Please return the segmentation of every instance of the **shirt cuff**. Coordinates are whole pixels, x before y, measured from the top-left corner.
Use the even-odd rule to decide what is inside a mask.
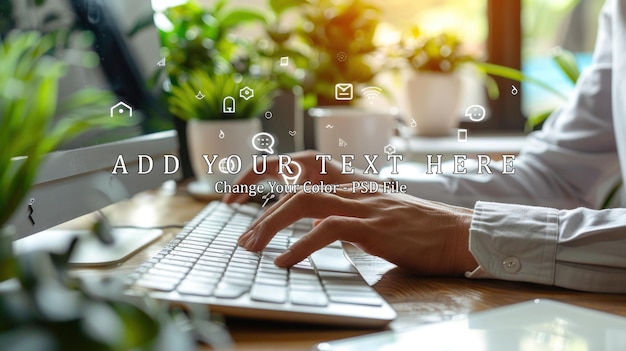
[[[549,208],[487,202],[478,201],[474,207],[474,214],[470,228],[469,249],[480,266],[473,271],[465,273],[468,278],[487,278],[530,282],[550,285],[554,285],[555,273],[555,265],[558,237],[558,210]]]

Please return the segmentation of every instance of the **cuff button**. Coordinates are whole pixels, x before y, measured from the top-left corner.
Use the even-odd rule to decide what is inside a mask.
[[[505,272],[512,274],[519,272],[521,268],[521,263],[519,259],[516,257],[513,256],[505,258],[502,262],[503,268]]]

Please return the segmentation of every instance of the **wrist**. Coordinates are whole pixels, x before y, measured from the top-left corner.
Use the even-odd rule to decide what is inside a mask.
[[[473,214],[473,210],[467,209],[460,214],[459,215],[457,221],[457,227],[455,231],[455,239],[456,247],[455,254],[456,260],[455,271],[459,274],[465,274],[465,272],[472,271],[479,265],[469,249],[470,229]]]

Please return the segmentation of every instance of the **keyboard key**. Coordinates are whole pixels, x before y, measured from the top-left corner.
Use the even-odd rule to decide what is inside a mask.
[[[223,271],[217,271],[203,270],[195,266],[188,274],[188,276],[212,277],[215,277],[219,278],[223,275]]]
[[[225,279],[226,277],[231,278],[235,278],[246,279],[251,281],[254,279],[255,273],[253,272],[249,272],[249,273],[231,270],[230,268],[225,271],[224,275]]]
[[[357,273],[357,271],[348,259],[344,255],[344,251],[341,249],[326,247],[311,254],[311,260],[318,271],[344,272],[347,273]]]
[[[152,268],[146,273],[156,276],[168,277],[173,278],[178,280],[182,279],[185,275],[184,273],[167,270],[163,270],[156,268]]]
[[[200,255],[204,252],[203,250],[199,249],[190,248],[186,247],[177,247],[173,249],[173,251],[180,252],[185,252],[194,253]]]
[[[217,286],[213,293],[214,296],[220,298],[233,299],[238,298],[249,290],[249,286],[238,285],[225,282],[220,282]]]
[[[300,305],[315,306],[323,307],[328,305],[328,299],[326,295],[323,291],[312,291],[290,290],[290,301],[294,304]]]
[[[191,267],[185,267],[178,265],[173,265],[159,262],[159,263],[154,264],[153,268],[157,268],[163,270],[167,270],[177,272],[185,273],[189,271]]]
[[[201,256],[200,260],[210,261],[217,262],[221,262],[226,263],[229,261],[230,257],[229,255],[223,254],[218,255],[213,253],[208,253]]]
[[[208,285],[198,284],[191,282],[189,283],[183,283],[176,289],[179,293],[184,294],[203,296],[211,296],[215,289],[215,285]]]
[[[135,282],[134,286],[144,288],[155,290],[164,291],[171,291],[175,288],[176,284],[175,282],[165,280],[145,279],[141,278]]]
[[[169,259],[176,260],[180,261],[193,263],[197,261],[197,258],[179,255],[177,254],[171,253],[165,256],[165,257]]]
[[[288,282],[284,279],[277,279],[273,277],[265,277],[261,276],[261,277],[257,276],[255,279],[254,284],[261,284],[266,285],[279,286],[286,287]]]
[[[159,261],[161,263],[168,264],[176,266],[187,267],[191,267],[193,266],[193,262],[187,262],[175,259],[168,258],[164,258]]]
[[[238,267],[236,268],[255,270],[257,269],[257,263],[254,261],[241,261],[233,259],[229,262],[229,267]]]
[[[205,270],[216,271],[222,271],[226,269],[227,263],[225,262],[218,262],[199,259],[194,268]]]
[[[252,288],[250,292],[251,299],[258,301],[268,302],[275,303],[285,303],[287,300],[287,288],[278,286],[259,284],[255,284]]]
[[[379,297],[362,297],[346,295],[329,295],[330,302],[346,304],[362,305],[377,306],[381,306],[383,302]]]
[[[244,278],[236,276],[224,276],[221,281],[222,282],[230,284],[237,285],[244,287],[247,289],[253,284],[253,280],[249,278]]]
[[[212,285],[214,286],[218,284],[221,279],[221,277],[200,276],[198,275],[188,275],[185,279],[185,281],[192,282],[199,284],[207,284]]]

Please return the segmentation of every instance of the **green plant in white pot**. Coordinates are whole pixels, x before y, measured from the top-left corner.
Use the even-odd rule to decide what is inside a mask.
[[[195,70],[190,73],[187,81],[173,87],[168,101],[172,114],[187,121],[187,134],[190,159],[197,181],[191,184],[189,190],[196,195],[213,195],[215,182],[222,180],[230,182],[236,178],[236,173],[251,164],[252,155],[257,153],[252,144],[252,137],[261,131],[261,118],[271,118],[271,114],[266,114],[272,105],[272,100],[277,90],[275,83],[246,75],[234,74],[212,75],[203,70]]]
[[[417,135],[434,136],[448,135],[451,129],[458,125],[458,111],[461,92],[461,81],[457,70],[469,62],[475,62],[474,58],[462,52],[462,44],[458,37],[452,34],[444,32],[436,35],[426,35],[418,27],[413,27],[404,34],[400,44],[400,50],[402,57],[406,59],[411,72],[406,77],[406,87],[409,118],[414,119]]]

